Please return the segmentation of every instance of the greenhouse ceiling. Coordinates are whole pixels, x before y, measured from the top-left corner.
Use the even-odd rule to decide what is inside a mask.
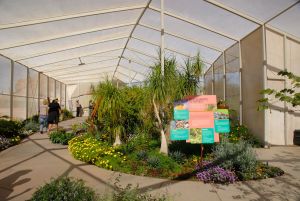
[[[258,28],[264,26],[286,33],[290,36],[299,40],[300,36],[300,2],[295,0],[161,0],[111,0],[0,0],[0,54],[26,66],[36,70],[67,84],[83,82],[95,82],[103,80],[107,77],[116,78],[126,83],[143,81],[148,75],[152,65],[158,58],[158,52],[162,46],[166,56],[176,56],[178,64],[183,65],[186,59],[195,55],[200,52],[204,65],[208,67],[227,49]]]

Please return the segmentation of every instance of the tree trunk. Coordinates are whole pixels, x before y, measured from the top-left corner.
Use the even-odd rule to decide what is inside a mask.
[[[116,146],[121,145],[121,142],[119,134],[116,134],[115,142],[114,142],[113,146]]]
[[[158,121],[160,131],[161,135],[161,144],[160,153],[164,153],[164,154],[168,155],[168,147],[166,138],[162,123],[161,119],[160,118],[158,109],[154,100],[154,97],[152,101],[153,101],[154,111],[155,115]]]

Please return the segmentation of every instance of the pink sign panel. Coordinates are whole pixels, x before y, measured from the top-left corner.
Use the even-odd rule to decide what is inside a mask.
[[[201,112],[208,111],[212,111],[216,110],[216,103],[217,105],[216,96],[214,95],[205,95],[201,96],[197,96],[191,97],[193,96],[187,97],[188,101],[188,108],[190,112],[195,111]]]
[[[214,128],[214,116],[212,112],[190,112],[189,127],[192,128]]]

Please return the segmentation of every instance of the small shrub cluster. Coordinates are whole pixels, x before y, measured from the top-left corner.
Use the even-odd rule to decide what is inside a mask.
[[[203,168],[198,165],[197,164],[196,169],[198,172],[196,175],[197,178],[202,181],[206,183],[220,183],[222,184],[233,183],[237,180],[237,176],[236,175],[233,171],[227,170],[219,166],[215,166],[210,162],[206,161],[205,160]]]
[[[106,194],[100,197],[99,201],[164,201],[171,200],[164,195],[160,196],[153,196],[149,194],[142,194],[139,190],[138,186],[134,187],[130,184],[129,183],[126,187],[122,187],[119,185],[115,185],[115,186],[117,190],[113,192],[110,194]]]
[[[62,109],[61,112],[61,120],[63,121],[74,118],[74,117],[71,111],[70,111],[66,109]]]
[[[241,140],[245,141],[255,147],[260,147],[260,143],[257,137],[254,136],[245,125],[241,125],[238,123],[231,126],[231,130],[229,134],[228,139],[231,142],[236,143]]]
[[[217,145],[213,153],[215,162],[225,169],[231,170],[242,174],[248,172],[254,172],[257,165],[257,161],[256,156],[254,150],[251,146],[251,145],[244,141],[240,141],[237,143],[232,143],[224,141],[224,142]]]
[[[69,141],[75,137],[75,134],[71,133],[67,133],[65,130],[60,130],[56,131],[53,131],[51,132],[49,137],[52,143],[62,144],[63,145],[67,145]]]
[[[113,169],[118,166],[125,161],[126,161],[126,157],[123,154],[107,144],[98,140],[94,137],[87,135],[82,135],[84,136],[80,136],[76,137],[69,141],[69,145],[68,149],[76,159],[102,167],[109,169]]]
[[[7,138],[12,138],[14,136],[20,135],[22,132],[22,123],[17,121],[8,120],[0,119],[0,135],[1,135]]]
[[[61,177],[63,178],[54,179],[49,183],[47,183],[43,186],[39,188],[38,189],[33,195],[33,197],[29,200],[32,201],[95,201],[98,199],[94,190],[90,188],[85,186],[84,182],[81,180],[76,180],[71,178],[65,177]]]
[[[1,151],[5,149],[6,149],[11,146],[11,143],[9,139],[3,136],[0,136],[0,151]]]
[[[179,164],[184,164],[186,159],[186,156],[182,153],[179,151],[175,151],[170,153],[170,157]]]
[[[38,131],[39,129],[39,123],[35,121],[27,121],[24,125],[23,129],[29,132],[30,133],[34,133]]]

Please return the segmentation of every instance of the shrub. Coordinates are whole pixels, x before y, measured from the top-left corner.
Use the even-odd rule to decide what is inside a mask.
[[[148,165],[152,168],[156,169],[161,167],[161,163],[160,159],[156,156],[150,156],[147,160]]]
[[[0,135],[1,135],[7,138],[10,138],[21,133],[22,125],[20,122],[14,121],[9,120],[9,121],[2,119],[0,119]]]
[[[77,180],[70,178],[66,177],[62,177],[51,181],[50,183],[47,183],[36,191],[31,199],[31,201],[81,201],[93,201],[97,199],[97,197],[94,191],[90,188],[85,186],[83,181],[81,180]]]
[[[215,163],[226,169],[235,171],[236,173],[241,172],[243,173],[248,172],[254,172],[257,164],[256,156],[254,150],[251,146],[251,145],[244,141],[240,141],[237,143],[231,143],[226,141],[222,143],[221,143],[216,146],[214,151],[213,153],[215,157]]]
[[[19,136],[12,136],[14,137],[10,138],[10,143],[13,145],[19,144],[21,140],[21,137]]]
[[[64,130],[59,130],[57,131],[52,131],[50,134],[50,141],[51,139],[52,143],[56,143],[60,144],[67,145],[70,140],[76,136],[72,133],[68,133]]]
[[[147,151],[143,150],[139,150],[141,151],[138,151],[136,155],[138,160],[144,160],[142,161],[147,160],[148,156],[148,155]]]
[[[179,151],[175,151],[170,153],[170,157],[179,164],[183,164],[184,163],[186,158],[184,154]]]
[[[0,151],[4,150],[5,149],[6,149],[11,146],[11,144],[10,140],[3,136],[0,136]]]
[[[280,176],[284,174],[284,171],[277,167],[273,167],[266,164],[264,164],[260,162],[259,161],[256,167],[255,171],[251,172],[244,172],[246,173],[240,172],[239,175],[240,179],[243,180],[250,180],[255,179],[253,180],[269,178],[274,177]]]
[[[164,195],[155,197],[149,194],[143,194],[139,191],[138,187],[133,187],[131,186],[133,185],[129,184],[124,188],[120,187],[122,186],[116,185],[115,185],[117,190],[113,192],[110,194],[106,194],[101,197],[100,197],[99,201],[165,201],[170,200]]]
[[[203,168],[196,167],[196,168],[199,172],[196,175],[197,178],[202,181],[206,183],[220,183],[224,184],[231,183],[235,182],[237,179],[237,177],[234,172],[230,171],[218,166],[212,166],[211,163],[207,163]]]
[[[34,121],[30,121],[26,122],[23,128],[27,131],[32,131],[33,133],[38,131],[39,129],[39,123]]]
[[[74,118],[74,117],[71,111],[70,111],[66,109],[62,109],[61,112],[62,117],[62,121]]]
[[[231,126],[231,130],[229,135],[228,138],[229,141],[235,143],[241,140],[247,141],[250,144],[255,147],[260,147],[260,143],[258,139],[253,135],[245,125],[236,124]]]

